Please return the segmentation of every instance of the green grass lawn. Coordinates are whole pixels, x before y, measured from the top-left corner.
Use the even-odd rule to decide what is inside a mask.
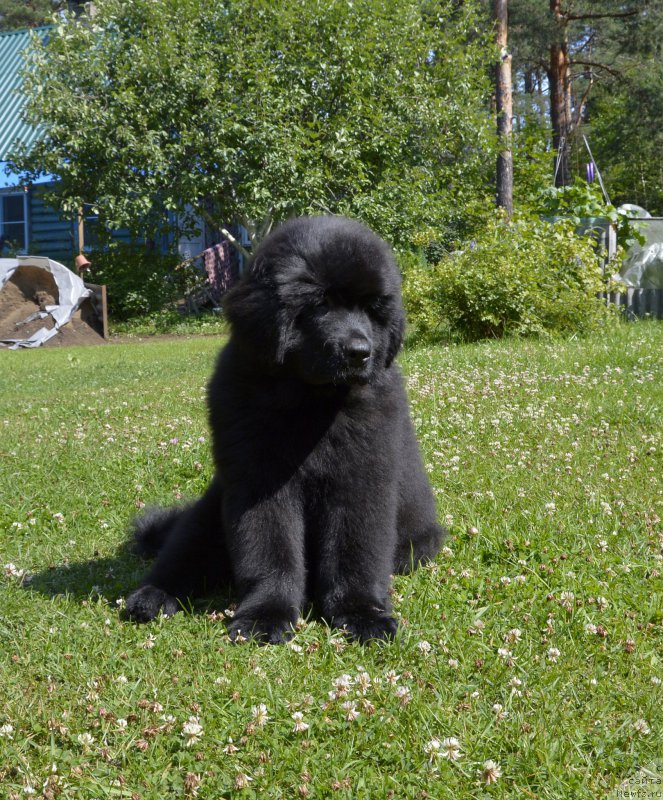
[[[220,596],[188,613],[141,627],[122,621],[119,607],[146,567],[123,548],[129,518],[145,504],[168,503],[200,493],[211,475],[204,389],[220,339],[208,338],[63,350],[0,352],[0,631],[0,796],[11,798],[275,798],[599,798],[647,765],[663,766],[661,745],[663,476],[663,324],[635,323],[589,339],[549,343],[518,341],[406,351],[401,358],[424,455],[450,537],[436,564],[394,581],[393,603],[402,622],[399,640],[385,647],[350,644],[317,620],[302,620],[291,646],[230,645],[223,616],[232,601]]]

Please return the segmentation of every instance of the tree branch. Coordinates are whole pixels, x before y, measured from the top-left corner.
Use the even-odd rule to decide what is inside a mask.
[[[577,65],[591,67],[591,68],[604,70],[614,77],[621,78],[622,76],[620,72],[604,64],[596,62],[572,59],[569,62],[572,67]]]
[[[570,14],[562,15],[568,21],[586,20],[590,19],[617,18],[623,18],[635,16],[641,13],[639,9],[633,9],[629,11],[607,13]]]

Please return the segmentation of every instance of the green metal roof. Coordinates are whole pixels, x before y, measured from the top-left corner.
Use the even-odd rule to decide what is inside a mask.
[[[29,145],[41,135],[43,128],[27,125],[22,119],[21,112],[26,98],[20,91],[22,80],[20,72],[24,62],[23,51],[29,45],[32,32],[42,33],[45,37],[49,27],[33,28],[35,29],[0,33],[0,161],[4,161],[17,140]]]

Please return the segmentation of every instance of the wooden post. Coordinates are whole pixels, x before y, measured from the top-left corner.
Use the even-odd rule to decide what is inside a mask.
[[[79,254],[82,254],[84,250],[84,210],[82,207],[78,209],[78,248]]]

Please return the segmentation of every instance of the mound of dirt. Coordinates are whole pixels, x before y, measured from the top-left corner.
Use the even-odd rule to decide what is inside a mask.
[[[52,274],[46,270],[35,267],[21,265],[0,290],[0,341],[10,339],[28,339],[41,328],[53,329],[55,323],[50,315],[28,321],[32,315],[44,310],[45,306],[57,304],[59,300],[57,286]],[[81,306],[69,322],[62,327],[57,335],[45,342],[43,346],[64,346],[98,344],[105,343],[98,319],[88,298]]]

